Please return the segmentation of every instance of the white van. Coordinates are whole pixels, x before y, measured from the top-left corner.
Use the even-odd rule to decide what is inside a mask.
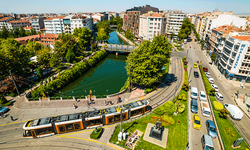
[[[196,87],[192,87],[191,90],[191,97],[192,99],[196,99],[197,101],[198,97],[198,89]]]
[[[223,100],[223,95],[217,92],[215,92],[217,100],[218,99],[219,100]]]
[[[210,84],[214,84],[214,79],[213,78],[209,78],[208,80]]]
[[[209,106],[208,102],[204,102],[203,101],[199,102],[201,103],[201,108],[203,116],[210,117],[211,111],[209,107]]]
[[[237,106],[230,104],[225,103],[224,106],[230,113],[230,115],[233,119],[240,120],[241,120],[242,116],[243,118],[243,113]]]

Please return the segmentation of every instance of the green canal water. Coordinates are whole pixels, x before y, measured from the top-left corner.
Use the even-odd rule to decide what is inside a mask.
[[[92,67],[83,75],[60,90],[62,95],[67,96],[85,96],[89,94],[90,89],[92,90],[93,94],[97,96],[98,97],[104,97],[107,95],[119,92],[120,89],[124,84],[128,76],[125,68],[126,64],[125,62],[127,55],[119,55],[117,56],[114,54],[109,53],[107,56],[93,67]],[[60,96],[59,92],[53,96]]]

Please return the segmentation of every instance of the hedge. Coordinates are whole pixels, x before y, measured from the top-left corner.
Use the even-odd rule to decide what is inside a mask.
[[[224,107],[220,102],[214,101],[213,104],[215,110],[217,111],[221,111]]]
[[[100,51],[96,52],[94,56],[91,57],[93,58],[88,59],[87,62],[79,62],[74,65],[71,69],[67,70],[66,70],[62,73],[55,79],[46,84],[46,86],[41,85],[35,89],[31,92],[31,97],[36,98],[34,97],[43,96],[46,92],[50,93],[53,90],[62,88],[62,86],[69,82],[74,80],[82,75],[87,67],[92,66],[93,66],[95,62],[99,61],[106,53],[105,49]]]
[[[90,135],[91,140],[92,139],[96,139],[100,138],[101,134],[103,130],[103,128],[95,128],[95,131],[94,129]],[[97,129],[97,134],[96,132]]]

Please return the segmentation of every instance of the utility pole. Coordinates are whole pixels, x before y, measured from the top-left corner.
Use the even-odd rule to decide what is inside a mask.
[[[242,91],[242,89],[243,89],[246,82],[248,78],[250,72],[248,72],[247,76],[244,82],[239,94],[238,93],[237,98],[239,98],[239,96]]]
[[[11,76],[15,86],[18,96],[20,96],[20,94],[18,90],[17,86],[11,73],[11,69],[10,71],[9,69],[10,75]]]

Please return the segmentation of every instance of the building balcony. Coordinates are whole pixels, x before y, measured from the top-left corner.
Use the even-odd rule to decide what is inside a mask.
[[[250,64],[250,59],[244,59],[243,62],[244,63]]]
[[[245,56],[246,54],[246,56],[250,56],[250,52],[246,52]]]
[[[241,66],[239,70],[246,71],[250,71],[250,67],[245,66]]]

